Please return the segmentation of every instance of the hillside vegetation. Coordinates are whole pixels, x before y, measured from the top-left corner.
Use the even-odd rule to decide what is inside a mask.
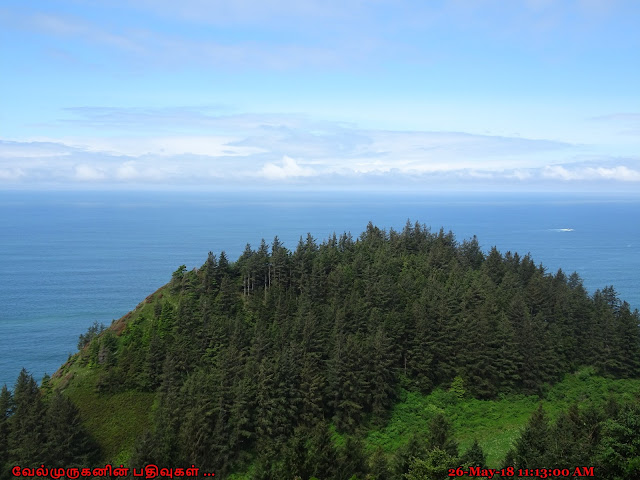
[[[370,224],[357,240],[347,233],[318,243],[309,235],[291,252],[277,239],[246,250],[236,262],[211,252],[201,268],[190,271],[181,265],[166,285],[105,331],[94,330],[81,338],[81,350],[37,391],[24,371],[12,393],[4,389],[0,406],[0,457],[9,465],[60,461],[35,444],[30,451],[20,442],[27,420],[43,431],[38,441],[48,446],[59,433],[53,426],[59,402],[67,402],[79,448],[68,464],[95,461],[141,466],[150,463],[165,466],[196,466],[221,478],[416,479],[447,478],[448,468],[473,465],[520,468],[595,465],[600,479],[640,479],[640,384],[640,319],[610,286],[589,296],[577,274],[549,273],[527,255],[481,250],[476,238],[458,243],[452,234],[408,223],[401,232],[382,230]]]

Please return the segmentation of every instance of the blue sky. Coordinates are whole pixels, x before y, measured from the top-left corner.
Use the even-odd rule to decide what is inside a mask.
[[[94,0],[30,1],[4,0],[0,12],[0,189],[94,188],[209,189],[251,187],[414,189],[421,190],[590,190],[638,192],[640,185],[640,5],[637,1],[585,0],[314,1]]]

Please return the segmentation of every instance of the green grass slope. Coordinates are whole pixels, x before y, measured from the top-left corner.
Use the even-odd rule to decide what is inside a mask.
[[[407,443],[412,435],[425,432],[430,419],[437,413],[443,413],[452,423],[455,438],[458,442],[462,453],[477,439],[487,456],[488,467],[498,467],[540,402],[552,420],[574,402],[583,408],[589,405],[603,405],[610,396],[620,400],[640,397],[640,380],[633,379],[615,380],[596,376],[591,368],[585,368],[574,374],[567,374],[561,382],[549,388],[543,398],[537,396],[507,395],[495,400],[480,400],[457,395],[452,391],[436,390],[428,395],[404,391],[401,400],[394,407],[389,421],[384,427],[370,431],[366,437],[366,447],[371,453],[380,447],[390,456],[402,445]]]
[[[114,464],[127,463],[131,455],[137,439],[143,432],[151,427],[151,413],[156,393],[130,390],[113,393],[99,393],[98,388],[102,366],[85,363],[87,348],[83,350],[71,357],[52,377],[51,386],[67,395],[79,408],[83,423],[98,443],[105,461]],[[167,291],[164,287],[148,297],[132,311],[113,323],[108,330],[115,333],[121,342],[127,333],[127,329],[139,326],[150,316],[154,300]]]

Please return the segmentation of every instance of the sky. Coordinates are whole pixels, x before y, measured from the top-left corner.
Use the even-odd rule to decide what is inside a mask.
[[[593,191],[639,193],[640,189],[640,4],[634,0],[406,0],[209,0],[4,0],[0,5],[0,189],[137,189],[216,190],[232,188],[386,189],[500,191]]]

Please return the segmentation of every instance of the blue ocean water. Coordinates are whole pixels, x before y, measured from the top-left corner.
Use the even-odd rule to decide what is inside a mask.
[[[232,261],[239,256],[248,242],[257,247],[262,237],[270,242],[276,234],[293,251],[300,236],[309,232],[320,241],[333,233],[349,231],[357,237],[370,221],[381,227],[401,229],[408,219],[454,232],[458,241],[476,235],[485,251],[495,244],[501,252],[531,253],[536,263],[543,263],[551,273],[560,268],[569,273],[577,270],[589,291],[613,284],[621,298],[640,309],[640,198],[617,198],[558,195],[431,195],[251,192],[205,194],[105,192],[0,192],[0,383],[12,386],[22,366],[39,379],[45,372],[52,374],[76,349],[78,335],[96,320],[107,324],[128,312],[149,294],[170,280],[171,274],[182,263],[190,268],[202,265],[208,252],[225,250]]]

